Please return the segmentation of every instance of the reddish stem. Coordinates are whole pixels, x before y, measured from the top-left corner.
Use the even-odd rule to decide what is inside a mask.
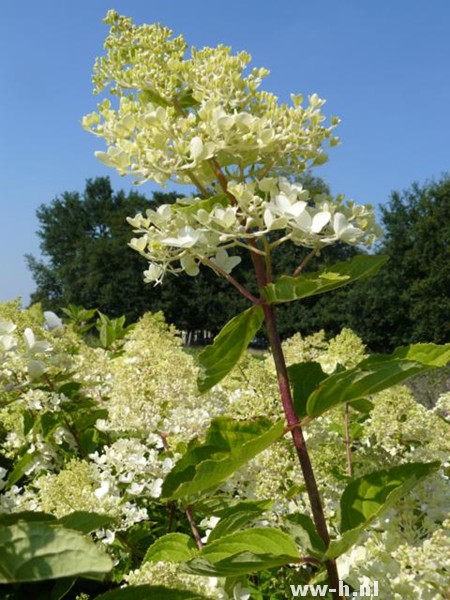
[[[277,328],[275,309],[272,305],[262,304],[270,344],[276,368],[279,389],[283,408],[297,454],[307,490],[315,525],[318,533],[328,548],[330,539],[319,491],[308,452],[302,429],[296,414],[291,393],[287,368]],[[334,600],[342,600],[339,591],[339,577],[335,560],[330,559],[325,562],[327,570],[330,588],[337,590],[333,593]],[[262,257],[252,253],[252,258],[260,288],[266,284],[266,271]]]

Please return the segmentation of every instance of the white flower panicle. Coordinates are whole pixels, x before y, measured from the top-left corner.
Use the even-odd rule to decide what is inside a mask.
[[[167,271],[174,273],[183,271],[192,276],[198,275],[200,264],[205,264],[221,272],[229,273],[242,259],[229,253],[231,248],[246,246],[249,240],[257,240],[273,232],[282,231],[283,237],[276,237],[270,245],[274,246],[289,240],[295,244],[318,250],[337,241],[349,244],[371,244],[377,232],[374,215],[370,206],[362,206],[323,194],[312,196],[300,184],[290,183],[286,178],[264,178],[260,182],[244,183],[231,182],[227,188],[237,201],[234,205],[230,205],[227,196],[223,193],[204,201],[198,198],[186,199],[175,205],[165,205],[128,219],[138,237],[132,239],[129,245],[149,260],[149,267],[144,274],[146,281],[159,283]]]
[[[310,196],[307,190],[277,175],[281,173],[297,178],[310,167],[327,162],[325,147],[338,144],[333,131],[339,120],[333,117],[328,125],[321,111],[324,101],[316,94],[310,95],[305,106],[301,95],[293,95],[291,104],[280,103],[275,95],[259,89],[268,71],[264,68],[245,73],[252,58],[244,51],[233,56],[229,47],[194,49],[187,54],[188,46],[182,36],[173,37],[171,30],[158,24],[137,26],[128,18],[109,10],[105,21],[111,28],[105,43],[106,54],[96,62],[93,80],[97,94],[108,88],[116,101],[105,98],[98,106],[98,111],[83,117],[83,127],[106,140],[107,150],[95,153],[99,159],[123,175],[131,174],[141,182],[196,184],[204,199],[192,198],[171,206],[165,205],[129,220],[139,235],[131,241],[131,246],[149,259],[149,266],[144,275],[146,281],[159,283],[167,271],[174,273],[183,271],[195,277],[202,262],[222,274],[229,274],[239,261],[238,256],[228,254],[231,247],[246,245],[249,239],[257,240],[273,232],[285,231],[280,240],[316,249],[337,242],[369,245],[377,233],[372,208],[343,202],[328,195]],[[210,193],[217,195],[205,200]]]
[[[315,94],[311,95],[307,106],[303,108],[301,95],[292,96],[292,105],[280,104],[277,97],[259,89],[262,80],[269,72],[265,69],[254,69],[247,75],[243,74],[252,58],[245,51],[232,56],[230,47],[221,45],[216,48],[191,49],[190,57],[185,57],[188,47],[182,36],[172,38],[172,31],[158,24],[135,26],[130,19],[109,11],[105,20],[112,28],[105,44],[106,55],[96,61],[93,80],[97,94],[110,85],[110,92],[120,100],[116,109],[108,98],[98,105],[98,111],[83,118],[83,127],[106,140],[108,151],[97,153],[98,158],[122,174],[129,173],[144,181],[192,183],[192,170],[204,185],[211,184],[217,177],[208,161],[214,157],[230,170],[241,173],[252,167],[254,175],[266,169],[266,163],[276,164],[278,168],[300,172],[313,165],[325,162],[327,158],[322,146],[326,142],[333,146],[338,143],[332,132],[339,119],[334,118],[329,126],[324,125],[325,119],[320,110],[324,102]]]

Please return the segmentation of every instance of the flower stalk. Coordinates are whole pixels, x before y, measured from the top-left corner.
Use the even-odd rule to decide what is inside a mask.
[[[295,411],[290,386],[286,362],[277,328],[276,315],[274,307],[263,303],[264,316],[271,350],[274,359],[280,396],[286,419],[291,432],[293,442],[302,472],[306,487],[316,528],[326,547],[330,546],[330,538],[321,499],[302,429]],[[334,600],[342,600],[339,591],[339,578],[336,561],[330,559],[325,562],[329,580],[329,586],[336,590],[333,594]]]

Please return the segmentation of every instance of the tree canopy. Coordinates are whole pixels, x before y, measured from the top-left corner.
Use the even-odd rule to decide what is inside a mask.
[[[381,207],[384,238],[378,251],[391,257],[388,265],[375,279],[356,285],[349,295],[349,323],[374,350],[388,350],[397,345],[419,342],[445,343],[450,341],[450,176],[446,175],[438,179],[421,185],[416,183],[402,192],[393,192],[388,203]]]

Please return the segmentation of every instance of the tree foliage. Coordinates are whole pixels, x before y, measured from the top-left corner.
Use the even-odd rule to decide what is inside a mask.
[[[112,316],[126,315],[128,319],[134,320],[151,306],[155,296],[142,282],[142,273],[143,260],[127,247],[131,231],[125,217],[149,207],[150,201],[144,196],[133,191],[127,195],[122,191],[114,193],[108,178],[97,178],[87,181],[84,193],[65,192],[48,204],[40,206],[37,212],[40,227],[38,234],[41,240],[41,252],[48,262],[42,262],[31,256],[27,260],[38,288],[31,297],[33,302],[40,300],[45,308],[57,309],[72,303],[90,308],[96,307]]]
[[[378,251],[390,257],[389,268],[382,270],[378,276],[369,282],[357,285],[350,293],[348,307],[349,325],[353,327],[374,350],[388,351],[397,345],[420,342],[447,343],[450,338],[450,175],[437,180],[420,185],[416,183],[402,192],[393,192],[389,203],[381,208],[385,237]]]

